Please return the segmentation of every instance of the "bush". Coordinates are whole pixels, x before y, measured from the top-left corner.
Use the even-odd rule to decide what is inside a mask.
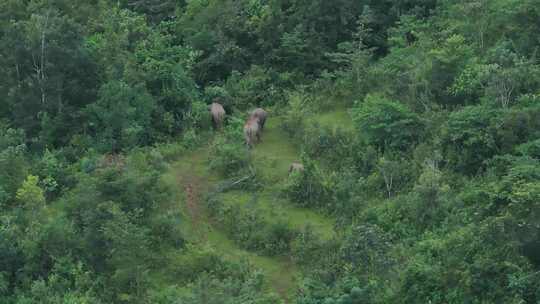
[[[528,156],[533,158],[540,159],[540,139],[536,139],[538,140],[531,141],[521,145],[517,146],[516,149],[518,153],[524,156]]]
[[[363,102],[359,103],[352,111],[352,117],[361,135],[365,137],[370,144],[372,144],[381,150],[388,148],[398,150],[407,150],[416,144],[419,140],[423,131],[423,125],[418,115],[413,112],[403,104],[378,95],[368,95]]]
[[[339,253],[341,260],[357,269],[358,273],[364,275],[376,275],[383,276],[389,272],[395,262],[389,254],[391,246],[389,239],[385,232],[376,225],[363,225],[353,226],[346,233],[342,244]]]
[[[289,107],[285,114],[283,115],[283,119],[281,123],[281,127],[291,138],[301,139],[305,129],[306,125],[305,119],[310,113],[310,107],[311,101],[309,97],[305,92],[301,91],[295,91],[293,92],[289,92],[288,97],[288,101]]]
[[[496,136],[494,131],[491,126],[496,124],[491,122],[499,117],[499,113],[491,109],[481,106],[470,106],[462,109],[451,114],[446,124],[442,129],[441,140],[443,151],[449,164],[460,172],[470,174],[474,174],[485,166],[484,161],[490,158],[497,154]]]
[[[182,138],[182,143],[186,148],[191,149],[196,148],[200,143],[201,142],[200,137],[193,129],[189,129],[184,132]]]
[[[387,154],[379,158],[372,173],[367,177],[366,184],[366,190],[368,194],[379,196],[378,195],[383,192],[388,199],[403,191],[409,187],[414,180],[415,174],[414,168],[410,162],[398,155],[391,154]]]
[[[185,152],[185,147],[183,144],[174,142],[176,143],[165,143],[156,145],[154,149],[156,149],[162,155],[164,160],[168,162],[174,161],[175,160],[182,156],[183,152]]]
[[[153,244],[160,246],[169,245],[175,248],[182,248],[186,242],[183,235],[181,227],[181,215],[170,212],[159,215],[151,219],[150,227],[151,231],[152,240]]]
[[[237,176],[248,168],[250,164],[250,155],[248,150],[244,145],[237,142],[231,142],[223,137],[218,137],[212,145],[211,150],[209,164],[210,168],[225,176]]]
[[[211,116],[208,107],[205,103],[200,101],[196,101],[191,104],[191,109],[185,115],[186,125],[197,130],[205,129],[209,129],[211,125]]]
[[[263,254],[272,256],[284,254],[290,252],[291,248],[291,241],[296,237],[296,232],[292,230],[287,222],[278,219],[277,221],[268,221],[264,218],[255,210],[236,205],[228,205],[223,202],[217,197],[211,197],[207,199],[207,206],[212,216],[225,230],[236,243],[243,248]]]
[[[265,228],[264,232],[264,236],[265,252],[273,255],[282,254],[290,252],[291,241],[295,238],[296,234],[289,226],[289,224],[283,220],[278,219],[276,222],[269,223]]]
[[[334,182],[333,175],[325,175],[314,162],[306,157],[303,157],[302,162],[304,166],[304,171],[294,172],[289,176],[283,189],[284,194],[294,203],[303,207],[312,207],[324,209],[329,209],[333,205],[335,193],[334,192],[335,187]]]
[[[320,237],[315,234],[311,226],[307,226],[299,232],[296,236],[291,245],[292,259],[293,257],[294,262],[301,266],[308,268],[316,265],[321,257],[323,256],[325,243]]]
[[[232,116],[229,120],[229,124],[224,129],[222,134],[218,135],[212,144],[210,154],[209,164],[210,168],[227,177],[240,176],[250,167],[251,159],[249,151],[244,142],[243,127],[243,121],[241,118]]]
[[[251,106],[263,106],[268,107],[280,103],[284,98],[282,88],[289,86],[288,74],[277,74],[274,70],[261,67],[253,64],[249,70],[242,74],[235,70],[225,83],[225,88],[231,97],[232,107],[239,109],[245,109]]]
[[[311,157],[320,157],[329,163],[327,164],[335,168],[344,167],[348,166],[347,160],[350,159],[353,154],[353,150],[355,147],[355,135],[351,132],[339,128],[337,129],[325,126],[321,126],[317,123],[313,123],[304,129],[303,144],[303,150]]]

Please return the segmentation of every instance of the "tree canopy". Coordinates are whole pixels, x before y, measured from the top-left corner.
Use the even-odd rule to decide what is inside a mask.
[[[238,303],[357,304],[398,303],[540,303],[540,115],[540,7],[537,0],[161,0],[0,0],[0,304],[51,303]],[[251,150],[245,146],[243,128],[249,113],[261,106],[269,116],[260,141]],[[213,130],[208,105],[219,101],[226,112],[223,129]]]

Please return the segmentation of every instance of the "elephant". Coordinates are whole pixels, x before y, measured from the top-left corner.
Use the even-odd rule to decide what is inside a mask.
[[[261,108],[254,109],[251,113],[250,117],[257,117],[259,120],[259,124],[261,131],[265,128],[264,127],[268,114],[265,110]]]
[[[249,148],[253,147],[255,142],[259,142],[260,140],[260,130],[259,119],[255,117],[250,117],[246,122],[244,126],[244,134],[246,143]]]
[[[304,167],[303,164],[295,162],[294,162],[290,165],[289,170],[289,174],[293,173],[294,172],[300,172],[304,171]]]
[[[221,129],[222,126],[225,118],[226,113],[222,105],[218,103],[214,102],[209,106],[213,124],[215,129]]]

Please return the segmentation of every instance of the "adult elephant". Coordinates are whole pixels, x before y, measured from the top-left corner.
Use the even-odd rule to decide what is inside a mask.
[[[265,128],[264,127],[268,114],[265,110],[261,108],[257,108],[251,112],[250,117],[255,117],[259,120],[259,124],[261,131]]]
[[[252,117],[249,117],[244,126],[244,134],[246,143],[249,148],[253,147],[255,143],[260,141],[260,128],[259,119],[256,117],[250,116]]]
[[[226,113],[222,105],[216,102],[213,102],[209,107],[214,128],[216,129],[220,129],[222,128]]]

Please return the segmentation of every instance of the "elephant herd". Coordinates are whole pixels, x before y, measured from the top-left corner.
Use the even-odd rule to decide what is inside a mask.
[[[254,144],[260,142],[262,133],[268,114],[263,108],[257,108],[251,112],[244,125],[244,134],[245,142],[248,148],[252,148]],[[210,112],[213,125],[215,129],[221,129],[223,125],[226,114],[225,110],[221,104],[216,101],[214,101],[209,107]],[[289,169],[289,173],[303,171],[305,167],[301,164],[295,162],[290,165]]]
[[[246,145],[250,148],[252,148],[256,142],[260,142],[261,136],[268,114],[265,110],[261,108],[257,108],[251,112],[244,126],[244,133]],[[209,107],[210,112],[213,125],[215,129],[221,129],[223,125],[226,114],[224,107],[215,100]]]

